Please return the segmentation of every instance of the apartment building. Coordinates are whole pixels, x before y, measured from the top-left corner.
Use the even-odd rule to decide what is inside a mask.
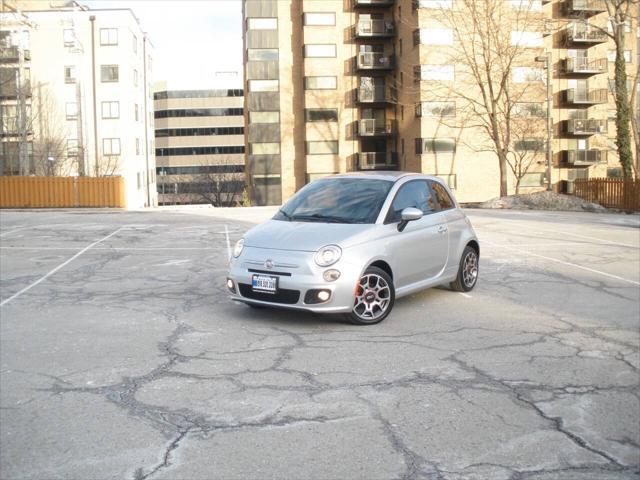
[[[212,204],[218,206],[234,206],[242,202],[245,189],[244,168],[244,141],[243,92],[241,88],[205,90],[167,90],[166,85],[158,84],[154,93],[155,145],[159,205],[192,204]]]
[[[125,179],[126,207],[135,208],[156,204],[155,166],[151,77],[153,47],[132,10],[126,9],[90,9],[76,2],[44,1],[26,1],[12,2],[3,0],[0,16],[0,146],[0,173],[4,175],[108,176],[119,175]]]
[[[462,6],[462,0],[243,0],[247,177],[252,199],[257,204],[279,204],[308,182],[325,175],[360,170],[398,169],[436,175],[447,181],[461,202],[482,201],[500,195],[500,164],[474,105],[482,99],[482,88],[472,79],[473,67],[464,61],[465,48],[472,37],[473,25],[456,15]],[[551,163],[551,187],[565,190],[574,178],[617,176],[620,172],[614,141],[613,40],[606,34],[609,17],[603,0],[485,0],[466,4],[478,6],[490,1],[507,27],[500,47],[509,58],[509,135],[503,139],[511,145],[505,176],[509,193],[541,190],[547,188],[547,165]],[[627,71],[631,81],[637,72],[638,44],[636,21],[625,26]]]

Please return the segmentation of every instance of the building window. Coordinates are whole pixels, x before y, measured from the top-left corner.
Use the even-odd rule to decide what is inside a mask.
[[[543,102],[515,102],[512,111],[513,116],[522,117],[546,117],[546,111]]]
[[[101,65],[101,81],[106,83],[107,82],[119,82],[119,69],[118,65]]]
[[[416,154],[431,153],[455,153],[456,149],[456,141],[452,138],[416,138]]]
[[[305,122],[338,122],[338,109],[305,109]]]
[[[135,87],[138,87],[138,84],[139,78],[137,69],[134,69],[133,72],[133,82]]]
[[[455,76],[455,70],[453,65],[421,65],[417,71],[417,79],[424,81],[453,81]]]
[[[512,67],[512,79],[514,83],[527,83],[544,82],[545,71],[543,69],[535,67]]]
[[[248,61],[277,61],[279,57],[278,49],[254,49],[250,48],[248,51]]]
[[[264,112],[249,112],[249,122],[252,124],[275,124],[279,123],[280,119],[280,115],[279,111],[266,111]]]
[[[254,155],[273,154],[280,154],[280,143],[275,142],[273,143],[250,143],[250,154]]]
[[[133,52],[136,53],[137,53],[138,47],[138,40],[136,35],[134,33],[132,41],[133,40],[132,46],[133,44]]]
[[[432,101],[430,102],[423,102],[417,105],[416,112],[416,116],[421,117],[456,117],[456,105],[454,101]]]
[[[63,32],[63,36],[64,46],[67,47],[73,47],[75,44],[75,33],[73,29],[64,29]]]
[[[516,151],[544,151],[544,143],[545,143],[543,138],[525,138],[514,142],[514,147]]]
[[[249,88],[249,92],[277,92],[279,89],[279,80],[249,80],[248,84]]]
[[[136,104],[134,104],[134,115],[135,121],[139,121],[139,106],[136,102]]]
[[[121,151],[120,150],[120,138],[103,138],[103,155],[108,156],[120,155]]]
[[[338,154],[338,141],[306,141],[306,151],[307,155],[330,154]]]
[[[336,44],[308,44],[304,46],[304,56],[307,58],[329,58],[336,57]]]
[[[511,45],[515,46],[528,47],[543,47],[543,37],[542,32],[528,31],[511,31]]]
[[[622,178],[623,176],[622,168],[618,167],[615,167],[611,168],[607,168],[607,177],[610,178]]]
[[[418,5],[419,8],[439,9],[443,9],[448,10],[452,9],[453,4],[453,0],[419,0]]]
[[[632,56],[632,52],[629,50],[624,50],[623,53],[624,61],[627,63],[631,63]],[[607,55],[608,61],[611,62],[615,62],[616,56],[616,50],[608,50]]]
[[[525,173],[520,180],[520,187],[540,187],[544,185],[544,173]]]
[[[337,89],[337,76],[307,76],[304,80],[306,90],[333,90]]]
[[[102,119],[115,119],[119,118],[119,101],[107,101],[105,102],[101,102]]]
[[[75,83],[76,81],[76,71],[75,66],[66,66],[65,65],[64,70],[65,83]]]
[[[414,44],[416,45],[420,44],[429,45],[453,45],[454,35],[453,30],[445,28],[425,28],[414,31]]]
[[[67,153],[67,157],[77,157],[78,153],[78,140],[76,139],[67,139],[67,148],[66,146]]]
[[[276,30],[278,27],[277,18],[247,18],[247,28],[250,30]]]
[[[154,118],[166,118],[189,117],[227,116],[243,116],[243,108],[194,108],[192,109],[159,110],[154,111],[153,114]]]
[[[65,107],[66,117],[67,120],[76,120],[78,114],[77,103],[73,102],[68,102]]]
[[[140,155],[140,140],[141,139],[137,138],[135,140],[135,147],[136,155]]]
[[[336,23],[335,13],[304,13],[304,26],[334,26]]]
[[[118,45],[118,32],[117,28],[100,28],[100,46],[113,46]]]

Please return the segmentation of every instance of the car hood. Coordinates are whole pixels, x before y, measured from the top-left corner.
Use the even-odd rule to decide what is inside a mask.
[[[362,242],[376,225],[370,224],[344,224],[334,223],[304,222],[269,220],[249,230],[245,236],[245,246],[251,247],[315,252],[324,245],[335,244],[344,249]]]

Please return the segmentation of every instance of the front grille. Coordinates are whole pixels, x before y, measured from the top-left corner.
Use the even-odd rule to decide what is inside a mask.
[[[275,303],[288,304],[296,304],[298,301],[300,296],[300,292],[296,290],[280,289],[274,294],[253,291],[251,285],[241,283],[238,284],[241,295],[246,298],[256,300]]]

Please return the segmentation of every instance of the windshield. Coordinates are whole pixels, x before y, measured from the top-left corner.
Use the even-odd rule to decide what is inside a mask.
[[[274,220],[313,222],[338,223],[374,223],[393,183],[392,181],[374,179],[336,178],[318,180],[307,185],[292,197],[273,218]]]

